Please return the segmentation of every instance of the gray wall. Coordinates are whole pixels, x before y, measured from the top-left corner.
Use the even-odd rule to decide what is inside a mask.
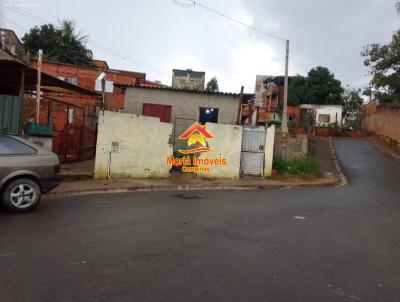
[[[147,103],[164,105],[168,105],[172,106],[171,121],[173,124],[175,117],[184,118],[199,120],[199,107],[211,107],[219,109],[218,123],[227,124],[236,124],[239,102],[239,96],[231,96],[207,94],[203,93],[185,92],[173,91],[157,89],[151,89],[128,87],[125,96],[125,113],[142,114],[143,103]]]

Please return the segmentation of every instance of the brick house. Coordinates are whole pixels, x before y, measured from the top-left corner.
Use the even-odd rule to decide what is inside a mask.
[[[124,93],[118,85],[126,85],[152,87],[166,87],[157,82],[147,81],[145,73],[134,72],[114,69],[110,69],[106,61],[98,60],[93,60],[93,67],[82,66],[45,60],[42,63],[42,72],[77,86],[98,93],[95,97],[91,96],[79,95],[72,96],[61,92],[54,94],[50,97],[44,93],[40,108],[40,124],[53,124],[53,151],[57,153],[63,162],[82,160],[93,157],[96,143],[97,123],[97,118],[100,108],[115,111],[119,111],[124,109]],[[104,81],[105,79],[104,103],[102,95],[102,83],[97,79],[101,73],[105,74]],[[37,68],[37,59],[30,60],[30,67]]]
[[[256,80],[256,85],[254,99],[250,100],[244,101],[242,107],[242,120],[245,120],[253,116],[253,115],[257,117],[253,124],[264,125],[273,120],[279,120],[280,111],[283,107],[284,89],[284,76],[267,76],[257,75]],[[287,110],[288,121],[299,127],[301,121],[300,106],[298,105],[288,105]]]
[[[146,74],[142,73],[120,70],[110,69],[105,61],[97,60],[93,60],[93,64],[97,67],[78,66],[70,64],[51,61],[43,61],[42,66],[42,71],[53,76],[68,82],[87,89],[101,91],[101,82],[96,80],[103,71],[105,74],[105,91],[104,108],[106,109],[115,111],[124,109],[124,98],[122,90],[119,88],[114,86],[114,84],[123,85],[136,85],[146,82]],[[86,99],[75,99],[72,104],[87,105],[95,105],[92,103],[88,104]],[[30,63],[32,67],[37,68],[37,60],[33,59]],[[70,100],[64,97],[63,101],[70,102]]]

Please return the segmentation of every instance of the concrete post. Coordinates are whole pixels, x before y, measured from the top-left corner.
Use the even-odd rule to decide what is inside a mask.
[[[266,133],[264,163],[264,177],[267,177],[272,175],[272,170],[273,156],[274,150],[275,130],[275,125],[270,125],[272,126],[268,127]]]

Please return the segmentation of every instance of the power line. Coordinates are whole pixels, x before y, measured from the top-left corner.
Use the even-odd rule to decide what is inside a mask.
[[[213,13],[229,20],[232,22],[236,23],[245,27],[249,29],[257,32],[270,37],[276,39],[283,41],[285,41],[287,40],[283,38],[269,33],[250,25],[244,23],[238,20],[228,16],[220,12],[206,6],[196,1],[192,0],[187,0],[191,2],[192,2],[194,6],[198,5],[200,7]]]
[[[143,67],[151,70],[158,74],[163,76],[170,79],[169,75],[159,70],[155,67],[149,64],[140,61],[130,57],[118,51],[94,41],[89,39],[88,44],[94,45],[94,47],[114,56],[126,61]],[[4,7],[9,9],[34,21],[38,23],[53,23],[50,21],[26,11],[19,8],[2,5]],[[9,20],[11,19],[6,18]]]
[[[0,14],[1,17],[7,20],[14,25],[25,31],[27,31],[29,30],[24,27],[18,24],[11,19],[6,16],[2,14]]]

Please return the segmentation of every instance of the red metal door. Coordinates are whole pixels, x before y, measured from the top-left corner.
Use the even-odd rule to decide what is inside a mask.
[[[160,118],[161,123],[162,122],[171,122],[171,106],[166,105],[152,104],[144,103],[143,106],[143,115],[146,116],[156,117]]]

